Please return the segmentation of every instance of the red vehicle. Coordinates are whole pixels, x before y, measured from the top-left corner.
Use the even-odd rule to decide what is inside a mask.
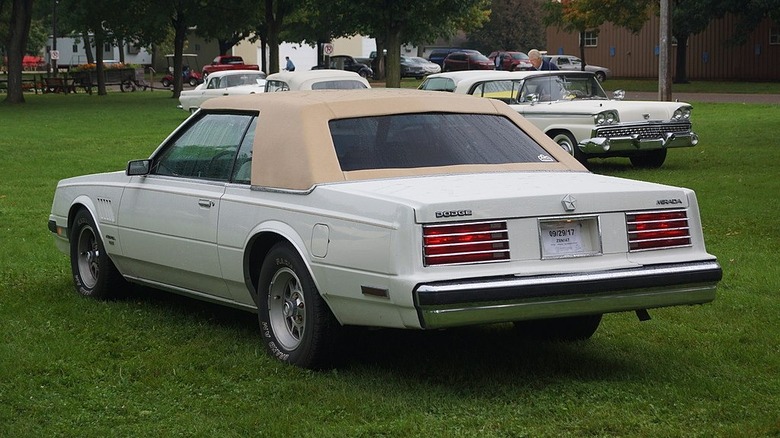
[[[209,74],[217,71],[232,70],[260,70],[259,65],[249,64],[245,64],[243,58],[239,56],[233,56],[222,55],[215,57],[211,64],[204,66],[202,72],[203,79]]]
[[[501,56],[501,70],[512,71],[519,71],[532,70],[534,69],[527,54],[523,52],[515,51],[498,51],[490,53],[488,58],[495,63],[496,56]]]
[[[479,70],[494,70],[495,66],[492,61],[477,51],[469,50],[471,51],[462,51],[450,53],[444,60],[442,71]]]
[[[194,87],[203,82],[203,78],[200,72],[196,54],[182,54],[182,71],[183,83]],[[165,55],[168,66],[168,71],[161,81],[162,85],[167,88],[172,86],[174,81],[173,70],[174,54]]]

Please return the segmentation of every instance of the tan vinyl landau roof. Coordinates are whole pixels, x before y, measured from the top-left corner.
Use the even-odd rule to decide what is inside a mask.
[[[201,105],[202,110],[227,109],[259,111],[259,116],[254,143],[254,157],[264,157],[252,161],[252,186],[275,189],[308,191],[318,184],[369,179],[440,174],[543,170],[552,171],[566,170],[587,171],[583,166],[529,122],[501,101],[447,93],[402,89],[374,89],[363,90],[327,90],[271,93],[243,96],[231,96],[207,100]],[[467,165],[415,168],[342,171],[332,143],[328,125],[329,120],[345,118],[428,112],[501,114],[509,118],[543,145],[558,162],[518,163],[495,165]]]

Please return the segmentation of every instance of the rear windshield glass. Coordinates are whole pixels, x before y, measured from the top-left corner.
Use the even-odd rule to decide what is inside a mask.
[[[557,161],[515,124],[503,116],[482,114],[425,113],[330,120],[329,125],[333,142],[342,170],[347,171],[372,169],[432,167],[471,164],[493,164],[551,162]]]
[[[359,81],[351,80],[331,80],[318,82],[313,83],[311,87],[313,90],[328,89],[363,89],[367,88],[365,84]]]

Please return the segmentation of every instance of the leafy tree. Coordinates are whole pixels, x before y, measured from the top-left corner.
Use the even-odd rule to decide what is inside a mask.
[[[643,27],[647,20],[650,11],[655,4],[644,0],[562,0],[558,2],[544,2],[545,16],[544,21],[545,25],[555,25],[567,32],[580,33],[580,57],[583,61],[582,68],[584,69],[585,63],[584,36],[587,31],[596,30],[603,24],[607,22],[626,28],[632,32],[636,33]]]
[[[450,36],[458,30],[471,31],[481,26],[489,18],[489,0],[429,0],[422,2],[407,0],[334,0],[322,2],[324,10],[333,11],[332,17],[341,17],[347,24],[343,28],[352,28],[357,33],[373,37],[377,40],[377,53],[383,53],[382,46],[387,47],[386,62],[386,87],[400,87],[400,46],[404,43],[419,44],[440,37]]]
[[[542,21],[542,3],[547,0],[492,0],[490,19],[480,28],[468,35],[469,41],[478,49],[487,54],[496,50],[528,50],[535,47],[544,47],[546,44],[544,36],[545,31]]]
[[[676,51],[676,66],[674,83],[687,83],[687,42],[690,36],[695,35],[705,30],[711,21],[716,18],[722,17],[725,11],[725,3],[721,0],[675,0],[672,4],[672,36],[677,40]]]

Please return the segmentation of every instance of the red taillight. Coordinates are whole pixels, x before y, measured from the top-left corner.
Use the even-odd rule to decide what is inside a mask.
[[[425,265],[473,263],[497,261],[509,259],[509,247],[507,227],[506,222],[484,222],[480,223],[467,223],[432,225],[423,225],[423,252]]]
[[[626,222],[628,233],[629,250],[634,251],[691,246],[690,230],[686,210],[669,211],[643,212],[626,214]]]

